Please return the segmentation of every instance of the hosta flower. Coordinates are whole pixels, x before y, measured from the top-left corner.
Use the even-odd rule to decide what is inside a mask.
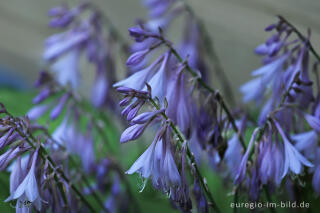
[[[153,0],[149,1],[145,1],[145,4],[148,9],[150,18],[149,19],[145,24],[148,29],[154,32],[156,32],[157,31],[159,27],[166,29],[171,24],[173,19],[180,15],[183,10],[184,12],[184,8],[182,4],[179,4],[179,2],[174,0],[163,0],[165,1],[159,0]]]
[[[193,189],[193,193],[195,197],[198,211],[200,213],[207,213],[209,212],[209,208],[208,203],[205,196],[202,191],[201,188],[199,181],[200,180],[195,180],[194,183]]]
[[[6,146],[10,144],[16,140],[19,136],[19,134],[15,132],[14,133],[14,128],[10,128],[8,131],[4,131],[3,135],[1,135],[0,140],[0,150]]]
[[[49,87],[45,87],[45,88],[41,90],[39,94],[34,98],[32,102],[34,103],[32,104],[38,104],[45,100],[46,99],[51,95],[51,89]]]
[[[272,138],[272,130],[270,129],[268,134],[266,138],[261,142],[259,149],[258,165],[257,166],[259,174],[258,174],[261,180],[262,184],[266,184],[270,181],[274,183],[278,186],[280,185],[282,178],[285,160],[284,159],[282,148],[278,143],[280,142],[278,141],[273,141]]]
[[[129,31],[130,36],[134,37],[136,42],[142,42],[146,39],[153,36],[156,36],[157,34],[152,33],[144,29],[140,26],[133,26],[135,27],[131,27],[128,29]]]
[[[153,17],[157,17],[162,15],[164,14],[166,10],[168,10],[171,5],[177,1],[174,0],[144,0],[144,3],[147,8],[148,8],[149,12],[149,16]]]
[[[228,167],[232,177],[235,177],[239,168],[241,160],[242,160],[242,151],[241,153],[242,148],[237,135],[233,135],[231,139],[229,140],[228,141],[228,147],[225,153],[224,158],[226,163]]]
[[[141,124],[135,124],[127,128],[122,134],[120,138],[120,142],[123,143],[133,140],[135,140],[141,136],[148,125],[149,123],[145,122],[147,123]]]
[[[49,14],[52,18],[50,26],[55,28],[59,28],[64,31],[53,35],[46,39],[45,44],[45,50],[42,56],[50,66],[50,70],[54,73],[54,80],[53,84],[59,84],[59,90],[61,86],[77,91],[82,83],[80,66],[81,62],[85,61],[93,65],[96,72],[96,76],[91,89],[91,100],[95,107],[100,107],[107,104],[111,109],[114,109],[114,96],[109,93],[113,92],[110,89],[115,80],[115,58],[113,57],[114,41],[113,33],[104,30],[100,12],[89,2],[84,2],[72,8],[64,6],[56,7],[49,11]],[[36,99],[35,103],[39,103],[48,93],[44,93]],[[122,50],[126,51],[124,47]],[[82,57],[84,55],[87,57]]]
[[[279,77],[281,80],[281,76],[283,72],[283,65],[285,61],[288,57],[288,53],[276,59],[272,62],[252,72],[252,76],[256,76],[258,77],[254,79],[243,85],[240,89],[240,90],[244,95],[244,101],[248,101],[255,100],[260,101],[263,96],[267,87],[275,81],[279,81]]]
[[[168,96],[167,94],[168,106],[167,113],[170,118],[178,125],[181,130],[182,131],[187,135],[190,130],[191,126],[191,110],[189,98],[188,89],[185,85],[185,79],[183,71],[184,67],[183,65],[179,67],[176,74],[171,81],[168,88]]]
[[[293,135],[291,137],[293,141],[296,141],[295,147],[298,151],[302,152],[310,159],[311,159],[315,158],[316,150],[317,150],[318,136],[317,132],[313,131],[307,131],[309,132],[305,132]]]
[[[245,153],[244,156],[243,156],[238,169],[237,172],[236,176],[234,180],[234,182],[236,185],[241,183],[244,179],[246,174],[247,167],[247,163],[248,159],[252,146],[253,146],[256,139],[256,136],[259,131],[258,129],[255,129],[251,137],[249,144]]]
[[[135,66],[142,62],[145,57],[150,51],[150,49],[146,49],[144,50],[138,51],[132,54],[128,59],[126,63],[127,66]]]
[[[320,165],[318,165],[315,170],[313,177],[312,184],[314,189],[319,196],[320,194]]]
[[[149,66],[139,71],[136,71],[133,75],[126,79],[119,82],[114,85],[116,87],[123,86],[132,88],[138,90],[144,89],[146,92],[147,88],[145,85],[147,83],[150,85],[153,90],[153,98],[157,97],[161,100],[163,100],[166,94],[167,86],[167,85],[169,81],[169,61],[170,53],[168,52],[161,56],[154,62]]]
[[[120,138],[120,142],[123,143],[133,140],[135,140],[140,137],[141,133],[142,135],[143,133],[146,128],[153,120],[153,119],[161,113],[164,111],[162,110],[156,110],[158,111],[150,112],[146,112],[139,115],[134,118],[132,117],[132,125],[125,130],[122,134]]]
[[[164,56],[161,56],[155,60],[152,64],[145,68],[141,70],[137,71],[133,74],[127,78],[118,82],[113,85],[115,87],[126,87],[131,88],[137,90],[141,90],[144,88],[146,81],[147,83],[156,72],[159,72],[159,67],[161,62],[164,63],[163,60]]]
[[[66,94],[63,95],[59,100],[57,104],[52,110],[50,114],[50,118],[53,120],[57,118],[61,113],[68,100],[70,96],[67,92]]]
[[[105,101],[109,91],[109,86],[110,88],[105,72],[98,72],[96,76],[95,82],[92,88],[92,93],[91,91],[92,96],[91,100],[94,105],[98,107],[103,105]]]
[[[52,134],[52,138],[61,145],[65,144],[66,134],[67,128],[68,130],[69,117],[67,114],[63,119],[61,123],[59,125],[54,131]]]
[[[78,65],[80,57],[80,49],[76,48],[75,49],[70,51],[66,53],[62,56],[57,61],[52,64],[52,70],[56,79],[61,85],[66,86],[70,84],[73,89],[74,89],[78,88],[79,84],[80,77],[79,70],[79,65]]]
[[[257,54],[265,56],[263,59],[263,66],[260,68],[252,72],[252,75],[257,77],[243,85],[240,90],[243,94],[243,99],[245,102],[254,100],[260,105],[264,104],[259,116],[259,124],[263,124],[266,120],[268,114],[283,102],[297,103],[302,108],[307,108],[314,100],[313,91],[311,87],[312,83],[309,77],[309,61],[307,40],[290,40],[289,38],[292,33],[291,27],[285,24],[280,21],[271,31],[276,30],[276,33],[271,36],[265,43],[258,46],[255,50]],[[285,111],[280,111],[278,116],[286,116],[280,114],[289,113],[289,110]],[[278,94],[285,94],[288,90],[288,94],[283,101],[282,96]]]
[[[160,68],[152,77],[148,82],[148,83],[152,89],[152,98],[158,97],[157,98],[161,101],[163,101],[167,94],[167,90],[170,77],[170,67],[169,69],[170,63],[169,65],[170,52],[166,52],[168,53],[165,53],[163,61]],[[144,89],[146,90],[147,88],[145,87]]]
[[[152,181],[156,188],[162,189],[166,192],[170,191],[171,187],[176,187],[180,185],[181,181],[180,175],[179,173],[172,154],[170,141],[168,133],[167,127],[163,127],[163,128],[159,130],[153,142],[143,154],[136,161],[130,168],[126,173],[128,174],[139,173],[143,178],[147,178],[151,177]]]
[[[70,24],[79,13],[85,9],[88,5],[86,2],[84,2],[75,7],[70,9],[66,6],[65,5],[61,6],[54,7],[49,10],[48,15],[53,18],[50,21],[49,25],[50,27],[63,28]]]
[[[43,55],[44,59],[47,60],[52,61],[63,54],[78,47],[84,43],[90,36],[90,31],[81,29],[82,30],[73,30],[58,34],[56,34],[48,38],[45,43],[46,47],[46,49]]]
[[[37,180],[36,175],[36,164],[38,157],[38,149],[33,153],[32,160],[32,161],[30,169],[22,181],[17,187],[5,201],[6,202],[17,199],[17,207],[19,208],[28,209],[30,205],[29,203],[31,203],[39,212],[41,209],[41,198],[39,192]],[[21,168],[16,168],[19,169]]]
[[[320,133],[320,120],[319,118],[309,114],[304,114],[304,117],[312,129],[313,128],[316,132]]]
[[[17,146],[10,148],[4,153],[0,155],[0,171],[2,171],[8,167],[8,166],[11,162],[13,160],[24,153],[28,150],[28,148]]]
[[[304,156],[297,151],[297,150],[291,143],[282,129],[279,123],[275,121],[276,126],[283,140],[284,144],[284,158],[285,156],[284,170],[282,176],[283,177],[287,175],[289,168],[293,173],[297,174],[301,173],[302,165],[308,166],[309,167],[313,167],[313,164],[307,160]]]

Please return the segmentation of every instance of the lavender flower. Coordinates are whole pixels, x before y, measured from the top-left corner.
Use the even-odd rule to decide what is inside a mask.
[[[152,181],[156,188],[162,189],[163,191],[168,192],[173,188],[180,186],[181,182],[180,174],[179,173],[172,154],[170,146],[170,139],[169,133],[165,125],[163,128],[159,130],[154,140],[150,146],[138,159],[131,167],[126,173],[128,174],[139,173],[142,177],[147,178],[152,177]]]
[[[317,150],[318,134],[314,131],[307,131],[309,132],[305,132],[293,135],[291,137],[293,141],[296,141],[295,147],[298,151],[303,152],[306,157],[307,155],[309,159],[310,159],[314,158],[316,153],[314,152]]]
[[[242,148],[238,139],[237,135],[234,135],[228,142],[228,147],[225,153],[224,158],[227,164],[232,177],[235,177],[239,169],[240,163],[242,159],[242,155],[241,152]]]
[[[13,160],[27,151],[29,147],[25,147],[15,146],[11,148],[10,148],[4,153],[0,155],[0,171],[2,171],[8,167],[8,166],[11,162]]]
[[[272,138],[272,129],[269,125],[269,130],[268,134],[261,143],[259,149],[259,154],[257,166],[259,174],[258,174],[262,184],[266,184],[270,181],[276,184],[276,186],[279,186],[283,177],[283,173],[284,165],[285,161],[283,153],[283,150],[281,146],[279,146],[279,141],[273,141]]]
[[[313,164],[307,160],[304,156],[299,153],[293,145],[292,145],[284,132],[278,122],[275,121],[275,124],[283,140],[284,144],[284,153],[285,159],[284,170],[282,176],[283,178],[288,172],[289,167],[290,169],[293,173],[298,174],[301,172],[301,164],[302,164],[309,167],[313,167]]]
[[[224,159],[227,165],[232,178],[234,178],[236,175],[239,168],[242,157],[242,152],[243,150],[239,140],[238,135],[234,134],[228,141],[227,144],[228,146],[224,154]],[[238,134],[243,134],[243,131],[245,131],[245,129],[247,121],[245,117],[239,122],[237,122],[240,133]]]
[[[126,87],[131,88],[137,90],[142,90],[144,87],[146,82],[148,82],[155,73],[160,71],[158,70],[160,62],[164,63],[163,59],[164,57],[165,56],[161,56],[156,60],[152,63],[152,64],[145,68],[141,70],[136,72],[132,75],[129,77],[125,79],[120,81],[113,85],[115,87]]]
[[[320,165],[318,165],[315,170],[313,177],[312,184],[315,190],[318,195],[320,194]]]
[[[20,208],[28,208],[25,204],[29,202],[31,202],[35,208],[39,211],[41,210],[41,198],[39,192],[37,180],[35,172],[37,159],[38,155],[38,150],[36,150],[33,155],[30,169],[27,173],[23,180],[16,189],[11,192],[11,195],[4,201],[7,202],[16,199],[18,199],[17,203],[17,207]],[[18,173],[21,174],[21,171]],[[17,168],[20,169],[22,168]]]
[[[256,136],[259,131],[259,129],[255,129],[252,135],[247,149],[242,159],[236,176],[234,182],[236,185],[241,183],[242,181],[245,177],[247,167],[247,163],[251,148],[252,147],[254,142],[255,142]]]
[[[198,180],[195,180],[193,189],[193,193],[194,193],[197,205],[198,211],[198,212],[202,213],[206,213],[209,212],[209,209],[207,201],[201,189],[200,184]]]
[[[260,106],[263,101],[265,101],[265,103],[259,117],[259,122],[260,124],[264,123],[267,116],[272,110],[282,102],[280,94],[284,94],[288,89],[289,96],[283,101],[296,103],[306,109],[314,100],[313,92],[311,88],[312,83],[309,77],[309,71],[308,67],[309,61],[307,41],[292,40],[292,41],[288,40],[292,32],[290,27],[280,21],[273,30],[276,29],[277,32],[270,37],[264,44],[260,45],[256,48],[256,53],[265,56],[263,60],[264,65],[260,68],[252,72],[252,76],[259,76],[243,85],[240,89],[244,96],[244,101],[248,101],[255,100]],[[270,90],[272,92],[269,99],[264,99],[269,93]]]
[[[56,80],[59,84],[65,87],[71,86],[72,91],[77,91],[81,83],[81,71],[79,65],[83,59],[82,54],[86,52],[87,61],[95,66],[96,74],[96,78],[92,88],[92,103],[99,108],[103,105],[108,105],[112,109],[113,103],[110,88],[115,81],[114,76],[114,59],[111,53],[113,48],[115,39],[113,33],[106,32],[102,26],[103,20],[99,11],[89,2],[84,2],[72,8],[68,8],[64,6],[53,8],[49,13],[52,19],[49,26],[66,30],[51,36],[45,41],[45,50],[43,56],[46,61],[50,64]]]
[[[310,126],[311,127],[315,130],[315,131],[320,132],[320,119],[312,115],[306,114],[305,113],[304,117]]]
[[[185,80],[183,70],[185,68],[184,65],[180,65],[182,66],[178,68],[176,75],[170,83],[168,90],[167,101],[168,99],[168,107],[167,112],[169,117],[180,127],[181,131],[185,133],[186,136],[190,130],[191,126],[191,118],[190,111],[191,111],[190,107],[189,94],[187,94],[187,89],[185,86]]]

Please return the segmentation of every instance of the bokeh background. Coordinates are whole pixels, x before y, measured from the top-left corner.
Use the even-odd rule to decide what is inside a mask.
[[[228,77],[232,82],[233,90],[237,91],[240,85],[249,79],[251,71],[259,66],[260,58],[254,55],[253,49],[267,38],[268,34],[263,31],[264,27],[271,23],[276,21],[275,15],[280,14],[284,16],[298,27],[304,33],[309,26],[312,30],[312,42],[317,50],[320,50],[320,0],[314,0],[227,0],[189,0],[189,2],[197,13],[205,22],[210,33],[214,40],[217,52]],[[2,0],[0,3],[0,86],[11,86],[21,88],[32,88],[32,83],[36,78],[42,63],[43,40],[55,31],[48,28],[48,21],[47,12],[51,7],[62,2],[58,0]],[[141,4],[141,0],[93,0],[113,21],[127,39],[130,39],[127,32],[128,27],[130,27],[138,17],[146,17],[146,11]],[[77,3],[77,0],[69,0],[70,3]]]
[[[239,86],[249,80],[251,71],[260,66],[260,58],[253,53],[254,48],[269,36],[263,29],[269,24],[277,21],[276,15],[281,14],[303,32],[307,31],[308,27],[312,29],[312,42],[316,50],[320,50],[320,0],[314,0],[189,0],[188,2],[204,21],[214,41],[216,51],[231,83],[233,91],[238,94]],[[32,105],[31,101],[36,92],[33,88],[33,84],[43,64],[42,55],[44,39],[57,31],[48,28],[48,21],[47,10],[61,2],[57,0],[0,0],[0,101],[6,104],[7,108],[15,115],[24,115]],[[140,0],[93,0],[116,25],[126,39],[130,40],[127,31],[128,27],[132,26],[136,19],[146,17],[147,13]],[[174,212],[165,198],[153,190],[151,186],[147,187],[143,193],[138,193],[142,183],[134,176],[130,176],[130,181],[134,187],[138,200],[142,201],[145,212]],[[225,212],[232,212],[228,206],[232,200],[232,196],[228,196],[229,189],[223,189],[223,180],[216,177],[211,172],[207,172],[206,176],[210,185],[216,195],[216,200]],[[0,175],[0,183],[2,188],[0,194],[0,212],[14,212],[13,208],[2,202],[9,193],[8,175]],[[120,149],[130,149],[131,156],[123,156],[125,165],[130,165],[141,153],[141,149],[135,144],[124,146]],[[79,1],[69,0],[71,5]],[[237,99],[241,99],[241,95],[237,95]]]

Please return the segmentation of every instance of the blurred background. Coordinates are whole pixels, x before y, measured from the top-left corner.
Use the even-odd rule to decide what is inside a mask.
[[[317,50],[320,50],[320,0],[249,0],[189,0],[189,2],[200,17],[204,20],[211,35],[214,40],[216,50],[227,75],[232,82],[234,92],[238,91],[238,87],[249,79],[251,71],[259,66],[260,62],[260,58],[254,55],[253,50],[257,45],[263,42],[270,35],[263,31],[265,26],[276,21],[275,15],[280,14],[284,16],[298,27],[304,33],[309,26],[312,30],[312,42]],[[23,89],[32,88],[32,83],[37,77],[37,73],[41,67],[42,61],[43,42],[45,38],[56,31],[49,29],[47,12],[53,5],[57,5],[62,1],[54,0],[5,0],[0,2],[0,87],[11,87]],[[132,25],[137,17],[146,17],[146,11],[141,4],[141,0],[93,0],[110,18],[128,40],[130,39],[127,32],[128,27]],[[78,2],[75,0],[69,0],[70,4]],[[0,98],[3,93],[0,89]]]
[[[317,51],[320,51],[320,0],[314,0],[209,0],[187,0],[199,17],[203,19],[214,41],[216,51],[229,79],[232,83],[232,90],[239,95],[238,89],[240,85],[249,80],[251,71],[260,66],[260,58],[254,54],[253,50],[259,44],[265,41],[269,34],[263,31],[266,26],[277,21],[276,15],[280,14],[286,18],[305,34],[308,28],[312,29],[311,41]],[[33,88],[33,83],[36,79],[43,64],[42,55],[45,38],[58,31],[49,28],[47,12],[51,7],[58,5],[63,1],[53,0],[1,0],[0,5],[0,99],[14,115],[24,115],[32,105],[31,101],[36,92]],[[147,13],[140,0],[92,0],[114,23],[122,33],[125,38],[130,42],[127,29],[134,24],[136,19],[146,17]],[[173,212],[167,200],[161,197],[150,187],[146,187],[147,192],[138,193],[142,183],[137,181],[137,176],[130,176],[130,180],[139,200],[143,200],[145,212]],[[216,197],[218,203],[227,211],[232,198],[228,193],[230,189],[223,189],[223,181],[210,172],[204,174],[208,178],[211,188],[220,196]],[[132,156],[124,156],[125,165],[130,165],[137,157],[141,151],[135,144],[122,147],[130,150]],[[8,175],[0,177],[0,182],[4,189],[0,194],[0,203],[9,195]],[[67,0],[71,6],[80,0]],[[14,210],[6,204],[8,208],[2,212],[13,212]],[[154,205],[160,205],[158,210]],[[241,96],[237,95],[239,101]],[[89,78],[91,76],[83,76]]]

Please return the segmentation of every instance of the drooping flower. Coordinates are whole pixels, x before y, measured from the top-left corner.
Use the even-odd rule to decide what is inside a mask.
[[[268,85],[272,84],[275,80],[279,80],[280,79],[283,72],[283,65],[285,61],[288,57],[290,55],[286,54],[276,59],[275,60],[268,64],[252,72],[253,77],[254,76],[258,76],[258,77],[254,79],[243,85],[240,89],[240,90],[244,95],[244,101],[249,101],[253,100],[260,101],[263,96],[264,96],[265,90],[268,86]]]
[[[170,72],[169,68],[170,64],[169,65],[170,52],[166,52],[168,53],[165,53],[163,61],[159,69],[150,79],[151,80],[147,82],[150,86],[152,89],[152,98],[158,97],[157,98],[161,101],[163,101],[167,94],[167,90],[170,77]],[[147,90],[147,88],[145,85],[144,90]]]
[[[163,60],[163,56],[161,56],[157,58],[152,64],[145,68],[136,72],[127,78],[118,82],[112,86],[117,87],[126,87],[131,88],[137,90],[141,90],[144,88],[146,81],[147,83],[150,79],[155,73],[156,72],[158,72],[159,65]]]
[[[246,173],[247,165],[248,158],[252,147],[256,139],[256,136],[259,131],[259,129],[255,129],[253,133],[252,134],[249,144],[245,153],[243,157],[242,158],[240,165],[235,178],[234,181],[234,182],[236,185],[240,184],[245,177]]]
[[[0,155],[0,171],[2,171],[7,168],[10,163],[16,158],[24,153],[28,150],[28,147],[15,146],[15,147],[10,148],[4,153]]]
[[[183,71],[184,67],[185,69],[184,65],[181,65],[178,69],[176,74],[171,81],[168,88],[168,96],[167,94],[168,106],[167,113],[169,117],[170,118],[178,125],[181,130],[185,135],[189,135],[190,134],[191,122],[191,113],[189,97],[188,90],[186,86],[185,85],[185,79]]]
[[[5,131],[4,130],[3,135],[0,136],[0,150],[6,146],[11,144],[13,142],[18,138],[19,138],[19,134],[14,132],[14,128],[10,128],[10,129],[7,130],[9,131]]]
[[[52,110],[50,114],[50,118],[53,120],[57,118],[61,113],[68,100],[70,96],[67,92],[66,94],[65,94],[59,99],[58,103]]]
[[[307,131],[309,132],[305,132],[297,134],[291,136],[292,140],[296,142],[295,147],[298,151],[303,152],[309,159],[313,159],[314,158],[316,153],[315,152],[317,149],[318,138],[318,134],[314,131]]]
[[[207,213],[209,212],[209,208],[208,203],[201,189],[201,187],[199,181],[200,180],[195,180],[193,188],[193,193],[195,197],[197,206],[198,212],[203,213]]]
[[[150,1],[145,1],[145,4],[148,9],[149,13],[149,18],[147,22],[145,24],[146,28],[147,28],[153,32],[155,32],[160,28],[167,29],[172,22],[172,20],[178,16],[179,15],[184,11],[184,8],[182,4],[179,4],[179,2],[174,0],[164,0],[166,1],[158,0],[152,0]]]
[[[266,120],[267,115],[278,106],[287,103],[294,103],[303,108],[307,108],[314,100],[313,92],[311,87],[312,83],[309,77],[309,61],[307,40],[298,40],[300,39],[290,40],[289,38],[292,33],[291,27],[281,21],[275,25],[276,27],[269,31],[276,30],[276,33],[271,36],[265,43],[258,46],[255,50],[257,54],[264,56],[262,67],[252,72],[252,75],[257,77],[243,85],[240,90],[243,94],[243,99],[245,102],[254,100],[259,105],[265,104],[264,105],[259,116],[259,124],[263,124]],[[288,95],[285,96],[283,101],[280,94],[284,94],[288,91]],[[282,111],[277,114],[282,114],[286,112]]]
[[[61,123],[59,125],[54,131],[52,134],[52,138],[61,145],[65,144],[66,134],[67,128],[68,130],[69,117],[67,114],[63,119]]]
[[[106,105],[113,109],[114,104],[112,92],[110,89],[115,80],[115,72],[114,59],[112,55],[114,51],[110,51],[114,48],[114,41],[118,41],[113,34],[103,28],[103,20],[99,11],[90,2],[84,2],[72,8],[64,6],[53,8],[49,13],[52,18],[50,25],[52,27],[57,27],[65,31],[53,35],[46,39],[45,44],[45,50],[42,56],[48,64],[54,75],[55,83],[72,90],[77,91],[82,83],[80,65],[87,58],[86,62],[90,63],[94,65],[96,73],[96,78],[92,86],[92,102],[95,106],[100,107]],[[124,47],[120,50],[127,51]],[[83,54],[87,57],[82,57]]]
[[[294,173],[296,174],[300,174],[301,173],[302,165],[308,166],[309,167],[313,167],[313,164],[306,159],[303,155],[299,153],[295,147],[293,146],[284,132],[280,125],[277,121],[274,121],[277,128],[283,140],[284,144],[284,153],[285,159],[284,170],[282,176],[283,177],[287,174],[289,169]]]
[[[151,177],[153,183],[155,187],[164,191],[165,192],[170,192],[171,188],[179,187],[181,183],[181,178],[172,154],[170,140],[170,135],[166,125],[159,130],[152,143],[148,148],[136,161],[130,168],[126,173],[128,174],[139,173],[143,178],[147,178]]]
[[[260,144],[259,149],[259,153],[257,165],[258,171],[258,176],[261,181],[262,184],[266,184],[270,181],[278,186],[280,185],[282,178],[284,166],[285,159],[284,158],[282,146],[279,145],[279,140],[273,141],[273,132],[271,126],[269,126],[268,134],[263,139]]]
[[[239,133],[234,133],[232,137],[227,141],[227,148],[224,154],[223,158],[226,163],[228,167],[229,172],[230,174],[233,179],[236,175],[239,168],[243,153],[243,149],[239,140],[239,138],[238,134],[243,134],[246,128],[247,121],[247,117],[243,117],[240,121],[236,122],[236,124],[239,130]]]
[[[232,177],[235,177],[239,168],[241,160],[242,160],[242,154],[241,152],[242,148],[237,135],[233,135],[231,139],[229,140],[228,141],[228,147],[225,153],[224,157],[225,161],[227,164]]]
[[[312,129],[313,128],[316,132],[320,133],[320,119],[312,115],[308,114],[304,114],[304,117]]]
[[[17,202],[18,208],[27,208],[29,207],[25,205],[29,203],[30,202],[39,212],[41,209],[41,198],[39,192],[37,180],[36,175],[36,163],[38,159],[38,150],[39,152],[38,148],[33,154],[32,159],[32,161],[30,169],[27,174],[19,185],[15,190],[11,192],[11,195],[4,201],[7,202],[13,200],[18,200]]]
[[[48,15],[52,18],[49,24],[50,27],[59,28],[63,28],[69,25],[79,13],[89,6],[86,2],[84,2],[80,4],[73,8],[68,8],[66,5],[54,7],[52,8],[48,11]]]
[[[73,89],[77,89],[79,85],[80,78],[79,65],[78,65],[80,57],[80,49],[76,48],[73,50],[69,51],[59,58],[57,61],[52,64],[52,70],[54,73],[55,78],[61,85],[66,86],[71,85],[72,90]]]

